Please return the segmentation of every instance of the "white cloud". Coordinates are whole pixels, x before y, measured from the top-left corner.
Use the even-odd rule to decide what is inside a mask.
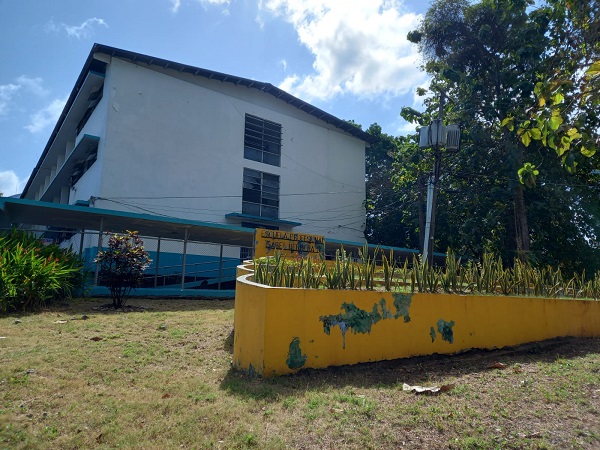
[[[427,77],[425,81],[416,87],[413,93],[413,107],[423,109],[425,109],[425,100],[433,96],[434,94],[430,89],[431,78]],[[417,88],[421,88],[426,90],[426,94],[423,96],[418,95]]]
[[[40,96],[44,96],[48,94],[48,90],[43,87],[43,82],[42,78],[36,77],[38,78],[32,78],[22,75],[17,78],[16,82],[20,86],[26,91],[34,94]]]
[[[215,5],[222,5],[227,7],[222,11],[224,15],[229,15],[229,11],[228,7],[231,1],[232,0],[195,0],[195,2],[200,4],[204,6]],[[177,13],[182,5],[182,0],[170,0],[171,4],[171,13]]]
[[[172,13],[177,13],[181,5],[181,0],[171,0],[172,5],[171,9]]]
[[[81,25],[77,26],[70,26],[64,25],[65,30],[69,36],[74,36],[79,39],[83,37],[84,38],[90,37],[93,33],[93,28],[96,26],[103,26],[108,28],[107,24],[103,19],[95,18],[85,20]]]
[[[39,96],[47,95],[48,91],[43,88],[43,80],[40,78],[32,78],[22,75],[21,75],[12,83],[0,85],[0,116],[6,115],[10,109],[15,96],[22,92],[32,93]]]
[[[15,94],[20,90],[20,86],[12,83],[8,83],[10,84],[0,85],[0,116],[6,115],[10,108],[10,105]]]
[[[395,133],[396,135],[400,135],[415,134],[416,130],[419,126],[419,125],[408,122],[407,123],[404,119],[400,119],[400,120],[396,122],[394,127],[396,132]]]
[[[57,32],[61,31],[62,27],[61,25],[57,25],[52,18],[44,27],[44,29],[46,33]]]
[[[289,75],[279,87],[303,98],[327,100],[337,95],[349,93],[364,98],[371,98],[382,95],[401,95],[407,93],[423,82],[425,75],[418,69],[418,53],[416,47],[406,40],[407,33],[417,27],[421,16],[401,11],[402,3],[398,0],[261,0],[260,8],[283,18],[294,26],[299,40],[314,56],[313,73]]]
[[[23,128],[25,128],[32,133],[37,133],[45,130],[50,125],[56,123],[66,103],[67,98],[62,99],[54,99],[49,105],[30,116],[30,123]]]
[[[20,180],[16,173],[12,170],[5,171],[0,171],[0,192],[6,197],[21,193],[26,183],[27,179]]]
[[[88,38],[92,36],[95,28],[102,26],[108,28],[108,24],[103,19],[94,17],[86,20],[79,25],[69,25],[62,23],[57,25],[53,20],[50,20],[45,27],[46,32],[58,32],[65,31],[69,37],[77,37],[77,39]]]

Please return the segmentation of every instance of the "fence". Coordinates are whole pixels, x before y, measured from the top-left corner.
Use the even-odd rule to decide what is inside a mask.
[[[236,268],[242,261],[253,257],[253,249],[225,244],[201,242],[185,239],[175,239],[156,236],[140,236],[144,243],[144,247],[153,261],[146,271],[146,276],[142,287],[161,289],[171,288],[192,289],[233,289],[235,282]],[[56,244],[63,248],[69,248],[83,258],[86,268],[92,275],[92,286],[101,286],[99,278],[99,266],[94,262],[99,250],[105,250],[109,236],[96,230],[85,230],[63,229],[52,227],[23,227],[47,244]]]

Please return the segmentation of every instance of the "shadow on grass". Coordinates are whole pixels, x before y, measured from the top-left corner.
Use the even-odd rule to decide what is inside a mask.
[[[520,365],[535,363],[552,363],[560,359],[574,359],[590,354],[600,353],[600,338],[557,338],[549,340],[496,350],[473,350],[453,355],[432,355],[361,364],[341,366],[333,366],[326,369],[304,369],[295,374],[277,377],[266,378],[235,370],[231,368],[221,383],[220,388],[242,398],[259,399],[267,401],[274,401],[301,391],[310,391],[321,392],[346,386],[361,388],[381,387],[385,388],[402,387],[403,383],[414,385],[442,385],[471,375],[493,371],[489,366],[498,362],[507,365],[506,371],[513,374]]]
[[[229,334],[225,340],[223,346],[223,350],[232,355],[234,350],[234,329],[232,328]]]
[[[212,299],[188,298],[129,298],[125,303],[125,308],[115,310],[112,306],[112,299],[108,297],[97,297],[93,298],[79,298],[51,303],[38,311],[7,314],[11,316],[17,316],[34,315],[40,312],[48,311],[59,312],[75,315],[104,314],[117,314],[142,312],[146,311],[153,312],[161,312],[223,310],[233,310],[234,306],[234,299],[220,299],[216,298]]]

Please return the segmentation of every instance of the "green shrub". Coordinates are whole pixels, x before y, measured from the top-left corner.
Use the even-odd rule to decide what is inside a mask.
[[[86,278],[83,261],[80,257],[68,249],[62,249],[54,244],[45,246],[41,241],[31,234],[20,230],[13,230],[6,234],[0,235],[0,313],[5,313],[13,311],[23,311],[39,309],[52,300],[70,297],[74,290],[83,289]]]
[[[109,287],[113,303],[115,309],[123,307],[125,303],[125,296],[129,293],[132,288],[139,287],[144,277],[145,270],[149,267],[151,260],[148,254],[144,249],[143,242],[135,231],[127,231],[126,235],[112,234],[108,243],[108,250],[99,252],[95,262],[100,264],[99,276],[101,282]]]

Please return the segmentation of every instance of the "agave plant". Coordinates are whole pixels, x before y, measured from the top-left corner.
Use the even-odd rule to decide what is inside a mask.
[[[412,264],[406,259],[401,267],[397,265],[393,251],[387,254],[376,247],[371,255],[367,246],[357,250],[361,262],[356,263],[343,247],[337,251],[333,262],[328,262],[323,259],[316,261],[312,259],[286,259],[278,251],[272,257],[255,259],[255,282],[275,286],[295,287],[315,289],[325,287],[331,289],[360,289],[373,290],[377,287],[388,291],[408,287],[411,292],[430,292],[517,295],[532,295],[542,297],[600,298],[600,272],[588,279],[584,273],[566,279],[560,270],[551,267],[535,268],[529,263],[516,259],[511,267],[505,268],[502,259],[491,254],[484,254],[480,262],[469,261],[465,264],[448,248],[445,267],[436,267],[424,264],[420,256],[413,255]]]

